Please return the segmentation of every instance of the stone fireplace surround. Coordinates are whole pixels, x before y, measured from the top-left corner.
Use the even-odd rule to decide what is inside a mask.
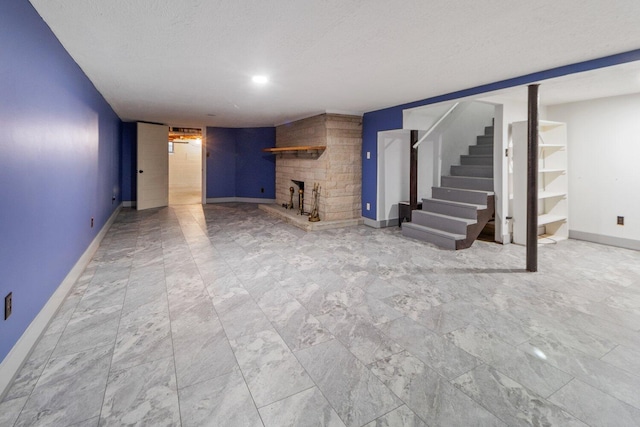
[[[276,127],[276,148],[307,146],[325,146],[325,149],[310,153],[303,151],[287,151],[276,154],[276,205],[262,205],[263,209],[280,216],[296,225],[309,230],[344,226],[362,223],[361,214],[361,191],[362,169],[361,153],[362,141],[362,118],[357,116],[334,114],[322,114]],[[305,182],[304,209],[305,213],[311,211],[313,202],[312,191],[315,182],[320,184],[319,214],[321,221],[317,223],[308,223],[308,217],[297,215],[298,203],[298,187],[292,180]],[[280,205],[289,203],[290,195],[289,187],[294,187],[294,210],[287,210]]]

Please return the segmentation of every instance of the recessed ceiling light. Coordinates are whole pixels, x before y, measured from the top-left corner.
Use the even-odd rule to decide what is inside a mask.
[[[268,77],[263,75],[256,75],[252,77],[252,81],[257,84],[266,84],[268,81]]]

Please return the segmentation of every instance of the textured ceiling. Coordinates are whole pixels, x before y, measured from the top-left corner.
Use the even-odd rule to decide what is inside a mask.
[[[326,111],[361,113],[569,64],[640,48],[640,0],[593,1],[575,0],[500,1],[354,0],[31,0],[32,4],[101,93],[122,119],[151,121],[183,126],[268,126]],[[251,75],[266,74],[271,81],[261,88],[251,82]]]

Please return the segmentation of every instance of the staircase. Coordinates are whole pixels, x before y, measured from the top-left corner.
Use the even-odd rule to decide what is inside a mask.
[[[412,211],[412,222],[402,223],[402,235],[429,242],[446,249],[456,250],[470,247],[494,214],[493,171],[493,126],[485,127],[484,135],[477,136],[477,144],[469,147],[469,155],[460,155],[460,165],[451,166],[450,176],[441,176],[441,187],[432,187],[432,198],[423,199],[421,210]]]

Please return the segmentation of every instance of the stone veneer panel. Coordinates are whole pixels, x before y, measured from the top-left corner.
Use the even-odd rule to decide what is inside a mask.
[[[305,211],[310,211],[312,206],[312,191],[314,183],[319,183],[321,187],[319,213],[322,221],[328,221],[361,218],[361,189],[362,171],[361,156],[362,138],[361,117],[335,114],[323,114],[276,127],[276,147],[314,145],[323,145],[327,147],[320,156],[312,156],[306,153],[292,154],[278,154],[276,160],[276,199],[279,204],[289,202],[289,188],[293,186],[296,192],[294,196],[294,204],[297,209],[297,188],[290,180],[304,181],[305,185]]]

